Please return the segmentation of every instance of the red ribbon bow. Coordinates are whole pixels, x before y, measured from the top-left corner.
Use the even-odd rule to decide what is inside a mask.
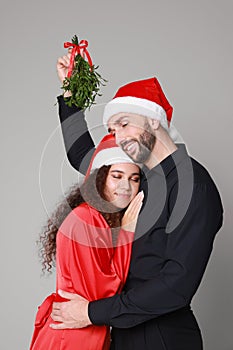
[[[71,76],[74,65],[74,61],[75,57],[76,54],[80,54],[83,58],[87,57],[88,62],[91,68],[93,65],[89,52],[87,51],[88,41],[86,40],[81,40],[79,45],[69,42],[65,42],[64,44],[64,48],[68,48],[73,47],[71,53],[70,63],[69,65],[67,77],[69,78]]]

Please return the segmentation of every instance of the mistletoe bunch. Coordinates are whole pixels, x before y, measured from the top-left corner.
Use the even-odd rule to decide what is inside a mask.
[[[70,77],[66,77],[63,83],[62,89],[65,91],[63,92],[70,91],[72,95],[68,97],[64,97],[65,102],[69,106],[75,105],[80,108],[84,110],[91,107],[95,102],[96,96],[101,96],[100,92],[100,85],[105,86],[106,80],[97,72],[98,66],[90,65],[79,53],[74,56],[74,64],[71,75]],[[75,35],[72,39],[72,44],[79,45],[78,37]]]

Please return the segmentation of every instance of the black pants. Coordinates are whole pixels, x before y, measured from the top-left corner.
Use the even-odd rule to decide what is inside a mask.
[[[162,316],[131,328],[124,329],[116,328],[112,328],[112,337],[111,350],[179,350],[203,350],[202,340],[200,330],[196,320],[190,308],[186,307],[171,313]]]

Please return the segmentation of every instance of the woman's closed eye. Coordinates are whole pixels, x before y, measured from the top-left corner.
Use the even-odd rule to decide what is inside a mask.
[[[128,180],[138,183],[140,181],[140,177],[132,177]],[[122,176],[120,175],[112,175],[113,178],[118,179],[122,179]]]
[[[119,175],[112,175],[113,178],[120,179],[123,177]]]
[[[132,177],[130,180],[138,183],[140,181],[140,177]]]

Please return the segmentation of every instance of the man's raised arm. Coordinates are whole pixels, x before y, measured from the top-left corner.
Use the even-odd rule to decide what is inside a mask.
[[[87,124],[85,120],[84,112],[74,105],[70,107],[66,105],[63,96],[58,96],[59,114],[64,142],[68,159],[70,163],[75,169],[83,174],[85,174],[89,165],[90,160],[95,149],[95,146],[91,136],[88,130]],[[59,58],[57,62],[57,71],[60,82],[63,83],[63,81],[67,75],[69,64],[69,60],[70,54]],[[69,97],[69,93],[65,92],[65,97]]]

